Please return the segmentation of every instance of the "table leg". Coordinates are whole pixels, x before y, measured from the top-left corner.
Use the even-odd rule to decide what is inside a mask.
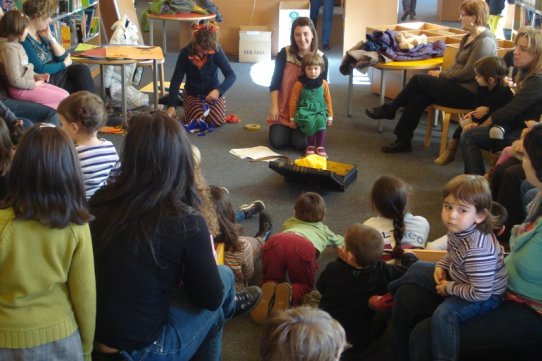
[[[122,112],[123,126],[127,127],[127,108],[126,93],[125,72],[125,64],[121,64],[121,81],[122,101]]]
[[[153,65],[152,69],[153,75],[153,82],[154,102],[154,109],[157,110],[158,110],[158,87],[157,83],[158,75],[158,67],[157,60],[153,60]]]
[[[166,21],[164,20],[162,20],[162,30],[163,44],[162,48],[165,56],[166,53],[167,55],[167,32]]]
[[[383,105],[385,102],[385,93],[386,89],[385,76],[385,70],[381,68],[381,77],[380,82],[381,86],[380,89],[380,105]],[[383,132],[383,125],[381,120],[379,118],[378,123],[378,132],[381,133]]]
[[[99,65],[100,69],[100,81],[101,87],[100,85],[101,92],[101,96],[104,100],[105,102],[106,96],[105,90],[104,75],[104,65],[102,64]]]
[[[150,18],[147,17],[147,19],[149,26],[149,42],[150,46],[153,46],[154,38],[154,20]]]
[[[352,103],[353,83],[353,68],[351,68],[349,74],[348,92],[347,103],[347,117],[351,117],[352,113]]]

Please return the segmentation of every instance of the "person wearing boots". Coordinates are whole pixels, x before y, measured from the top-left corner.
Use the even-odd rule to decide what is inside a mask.
[[[417,0],[402,0],[403,14],[401,18],[401,21],[405,21],[408,16],[410,16],[410,20],[416,20],[416,6]]]

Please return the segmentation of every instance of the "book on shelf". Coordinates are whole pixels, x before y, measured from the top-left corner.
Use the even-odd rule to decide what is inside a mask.
[[[63,22],[60,22],[61,43],[64,48],[70,48],[71,46],[71,30],[69,25]]]

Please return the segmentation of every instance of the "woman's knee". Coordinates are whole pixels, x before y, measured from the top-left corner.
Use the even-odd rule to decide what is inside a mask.
[[[269,127],[269,142],[272,147],[276,149],[280,149],[288,147],[290,145],[291,129],[279,124],[274,124]]]

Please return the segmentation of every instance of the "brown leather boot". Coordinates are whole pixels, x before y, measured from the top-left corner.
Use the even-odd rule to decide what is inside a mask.
[[[455,159],[455,155],[457,151],[459,144],[459,140],[457,139],[451,139],[448,143],[445,152],[436,159],[434,161],[435,164],[440,165],[444,165],[449,163]]]

